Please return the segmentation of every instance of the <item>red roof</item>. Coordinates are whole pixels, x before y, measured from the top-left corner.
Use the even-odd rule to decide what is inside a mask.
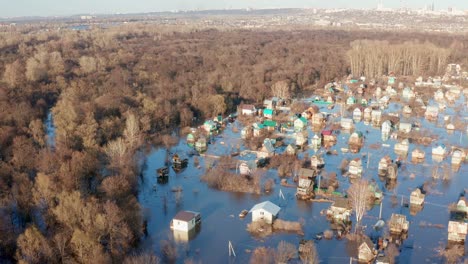
[[[320,133],[323,135],[329,136],[332,135],[332,130],[324,130]]]

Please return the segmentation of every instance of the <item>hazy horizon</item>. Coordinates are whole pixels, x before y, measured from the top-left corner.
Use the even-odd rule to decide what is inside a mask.
[[[358,3],[351,3],[345,0],[333,0],[325,2],[318,0],[292,0],[288,1],[282,0],[240,0],[236,1],[228,0],[194,0],[190,1],[186,0],[167,1],[157,0],[136,0],[132,1],[124,0],[101,0],[97,1],[89,0],[82,0],[80,3],[56,0],[45,0],[41,1],[33,0],[20,0],[14,1],[0,0],[2,7],[0,11],[0,17],[44,16],[64,16],[82,14],[104,14],[127,13],[178,11],[219,9],[262,8],[375,8],[379,0],[365,0]],[[426,5],[434,4],[436,10],[445,9],[451,7],[455,9],[464,10],[468,9],[468,1],[454,0],[415,0],[397,1],[383,0],[383,6],[393,8],[404,6],[410,8],[422,8]]]

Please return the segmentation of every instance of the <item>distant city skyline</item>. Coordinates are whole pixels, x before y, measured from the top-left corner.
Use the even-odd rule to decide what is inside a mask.
[[[41,16],[63,16],[81,14],[101,14],[132,13],[174,11],[201,10],[217,9],[266,8],[377,8],[381,0],[368,0],[358,1],[336,0],[325,1],[317,0],[205,0],[175,0],[171,1],[165,0],[88,0],[74,1],[52,0],[0,0],[0,17]],[[390,8],[406,7],[415,9],[419,9],[434,4],[436,10],[446,10],[450,7],[454,9],[463,10],[468,10],[468,0],[436,0],[432,1],[424,0],[383,0],[383,7]]]

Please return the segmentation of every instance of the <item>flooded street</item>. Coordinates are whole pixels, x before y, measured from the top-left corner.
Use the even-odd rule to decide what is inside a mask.
[[[201,230],[188,242],[178,242],[178,256],[182,259],[189,257],[207,263],[224,263],[230,260],[234,263],[247,263],[250,257],[249,251],[261,246],[276,248],[279,241],[284,240],[297,245],[302,238],[314,239],[316,234],[332,227],[325,217],[321,215],[320,211],[329,207],[330,203],[315,203],[295,200],[296,188],[280,186],[276,170],[268,170],[265,177],[275,179],[276,184],[272,193],[259,195],[241,194],[220,191],[209,188],[200,178],[205,171],[206,158],[199,157],[199,169],[194,164],[194,158],[189,158],[188,168],[177,174],[171,168],[168,184],[158,184],[156,178],[156,170],[164,165],[166,150],[162,148],[157,148],[150,151],[146,159],[147,166],[144,170],[140,188],[139,200],[148,219],[148,236],[144,241],[144,248],[150,248],[160,256],[160,240],[173,240],[173,234],[169,227],[170,221],[179,210],[188,210],[201,212],[202,218]],[[337,150],[339,155],[325,155],[325,172],[337,172],[340,185],[338,192],[344,193],[350,184],[348,178],[342,176],[339,167],[342,159],[363,158],[363,178],[376,181],[384,193],[382,217],[387,223],[393,212],[405,215],[410,222],[408,237],[401,246],[400,263],[442,263],[443,259],[437,256],[436,248],[447,245],[447,227],[449,219],[448,205],[457,202],[460,194],[468,185],[468,168],[464,163],[458,171],[451,171],[451,180],[432,179],[433,161],[431,155],[432,146],[410,144],[408,156],[399,170],[396,187],[389,189],[379,178],[377,172],[378,163],[383,156],[388,155],[394,160],[398,157],[394,151],[394,145],[399,141],[392,139],[382,142],[380,129],[360,122],[355,124],[355,131],[361,131],[365,136],[365,144],[359,153],[341,153],[340,149],[348,146],[349,133],[338,134],[338,143],[330,149]],[[245,229],[252,219],[250,214],[244,219],[239,219],[238,214],[244,209],[250,210],[254,204],[268,200],[282,207],[278,218],[293,221],[303,219],[305,236],[285,233],[276,233],[264,239],[254,238]],[[347,239],[334,239],[328,240],[323,239],[315,241],[322,263],[348,263],[350,256],[357,253],[347,251]],[[246,149],[240,139],[240,132],[233,132],[233,127],[242,128],[237,121],[228,125],[222,134],[208,148],[207,155],[226,155],[234,151],[234,146],[240,145],[240,151]],[[468,148],[467,135],[457,131],[449,136],[444,127],[418,118],[411,117],[400,121],[420,121],[423,128],[440,137],[436,142]],[[407,206],[401,206],[402,198],[404,204],[408,204],[410,192],[426,183],[431,186],[422,211],[412,216]],[[375,205],[362,220],[368,235],[373,238],[380,234],[372,228],[378,219],[379,206]],[[417,147],[426,152],[426,158],[424,164],[411,164],[411,151]],[[183,138],[176,147],[171,148],[170,153],[188,153],[191,149]],[[230,240],[238,257],[229,257],[228,246]],[[402,107],[392,103],[383,113],[393,112]],[[449,107],[440,117],[438,124],[443,124],[443,115],[456,113]],[[438,165],[450,167],[450,156]],[[171,190],[180,186],[183,190],[181,196]],[[428,223],[442,225],[442,228],[422,226]],[[315,150],[307,150],[309,157],[315,154]],[[370,148],[371,145],[379,145],[378,149]],[[284,201],[279,195],[280,189],[284,196]],[[310,138],[314,133],[308,127]],[[462,103],[465,99],[461,97],[457,103]],[[285,139],[286,145],[293,139]],[[238,158],[245,159],[253,158],[247,156]],[[298,157],[303,158],[303,152]]]

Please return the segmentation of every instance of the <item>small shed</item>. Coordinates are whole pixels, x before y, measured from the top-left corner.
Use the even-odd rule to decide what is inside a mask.
[[[252,222],[260,221],[264,221],[269,224],[272,224],[275,219],[276,219],[281,208],[273,203],[269,201],[266,201],[255,205],[249,212],[253,213],[252,214]]]
[[[171,229],[179,231],[188,232],[194,228],[199,224],[201,223],[201,217],[200,213],[191,211],[179,211],[181,212],[177,213],[171,222],[171,226],[170,224]]]
[[[422,206],[423,202],[424,204],[425,194],[422,193],[420,188],[416,188],[415,190],[411,192],[410,199],[410,204],[413,205]]]
[[[466,240],[466,238],[468,231],[468,223],[459,221],[449,221],[448,228],[448,240],[453,242],[462,243]]]
[[[393,213],[389,222],[389,225],[390,233],[397,234],[404,233],[402,232],[407,232],[409,228],[409,221],[407,220],[405,215],[397,214]]]

